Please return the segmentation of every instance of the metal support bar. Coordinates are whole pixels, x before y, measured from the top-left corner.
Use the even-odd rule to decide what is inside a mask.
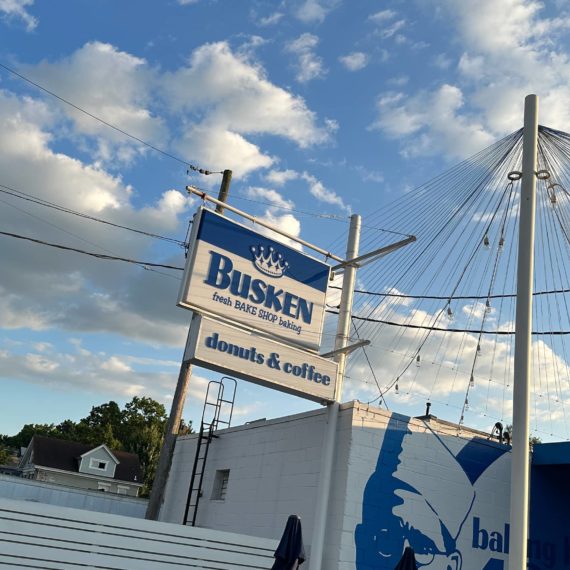
[[[257,224],[273,231],[321,254],[328,258],[341,262],[343,261],[343,259],[304,240],[277,228],[251,215],[225,203],[221,202],[202,191],[192,186],[186,186],[187,191],[198,196],[202,199],[217,205],[222,204],[224,209],[228,210]]]
[[[372,262],[385,255],[416,241],[416,236],[409,236],[408,238],[387,246],[375,250],[366,254],[364,254],[353,259],[349,259],[339,264],[332,267],[331,270],[334,273],[339,273],[349,266],[353,266],[359,268],[364,266]]]
[[[370,345],[370,340],[361,340],[353,344],[319,355],[321,357],[326,358],[330,358],[342,353],[347,354],[347,355],[359,348],[364,347]]]
[[[356,267],[350,265],[345,272],[343,283],[335,343],[336,359],[339,365],[335,393],[335,401],[327,406],[327,422],[325,429],[321,470],[321,476],[318,491],[312,538],[309,570],[321,570],[327,521],[331,487],[339,409],[339,401],[342,395],[342,390],[347,354],[342,350],[347,345],[350,331],[352,307],[356,274]],[[346,257],[351,260],[358,255],[360,236],[361,219],[359,215],[351,215]]]
[[[520,207],[516,314],[513,395],[513,441],[511,475],[510,532],[510,550],[508,566],[509,570],[527,570],[528,509],[529,503],[529,393],[531,366],[533,273],[534,269],[534,237],[536,194],[536,177],[538,118],[538,96],[529,94],[525,99],[523,141],[522,173]]]

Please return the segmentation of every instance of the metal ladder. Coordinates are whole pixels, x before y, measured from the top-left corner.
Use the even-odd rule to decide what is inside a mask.
[[[190,520],[190,525],[195,527],[199,502],[202,495],[202,488],[209,447],[213,439],[217,437],[214,433],[221,426],[230,427],[233,411],[237,384],[236,380],[230,377],[224,376],[218,381],[210,381],[208,384],[197,443],[196,451],[188,493],[183,523],[186,526]],[[225,391],[229,391],[229,395],[225,397]]]

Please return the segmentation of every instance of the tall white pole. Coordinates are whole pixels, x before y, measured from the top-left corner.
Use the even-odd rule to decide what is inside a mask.
[[[344,351],[336,355],[336,360],[339,364],[335,392],[335,401],[327,407],[327,421],[321,466],[321,475],[317,498],[315,517],[313,528],[309,563],[309,570],[321,570],[325,538],[331,484],[334,465],[334,457],[339,409],[339,405],[342,395],[342,389],[347,355]],[[335,344],[335,350],[347,347],[350,334],[351,318],[357,267],[348,265],[345,270],[344,274]],[[355,214],[351,216],[346,255],[346,260],[355,259],[358,255],[360,237],[361,217]]]
[[[511,527],[510,538],[509,570],[527,570],[528,509],[529,505],[529,417],[531,358],[532,303],[534,264],[534,238],[536,191],[537,148],[538,126],[538,96],[529,94],[525,99],[523,141],[522,176],[520,204],[519,237],[515,341],[513,396],[513,415],[510,523]]]

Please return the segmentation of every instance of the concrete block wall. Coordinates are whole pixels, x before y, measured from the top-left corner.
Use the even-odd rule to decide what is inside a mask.
[[[415,549],[418,562],[431,568],[449,568],[453,570],[480,570],[488,565],[497,570],[506,567],[508,555],[504,550],[505,528],[509,516],[510,486],[510,454],[507,447],[488,440],[484,434],[432,419],[428,421],[413,419],[358,404],[354,410],[352,442],[348,464],[348,479],[344,526],[339,569],[364,570],[392,569],[397,563],[405,545],[409,544]],[[483,545],[485,532],[488,544]]]
[[[323,567],[329,570],[374,570],[394,568],[406,544],[414,546],[420,562],[434,569],[467,570],[503,570],[507,559],[504,545],[509,509],[510,456],[506,447],[487,440],[484,434],[433,419],[422,421],[353,402],[340,406],[332,489],[328,511]],[[325,409],[223,430],[210,448],[198,518],[198,526],[276,539],[281,536],[288,514],[301,515],[305,542],[309,556],[317,492],[320,476],[326,416]],[[196,447],[196,438],[188,435],[177,442],[161,520],[181,523]],[[230,473],[226,499],[222,501],[211,499],[215,471],[229,468]]]
[[[319,480],[324,429],[325,409],[313,412],[221,430],[210,446],[204,479],[203,493],[198,510],[197,524],[202,527],[247,534],[264,538],[280,538],[289,515],[296,514],[301,517],[306,545],[310,545],[316,498],[316,491]],[[186,436],[177,441],[160,520],[181,523],[196,449],[196,436]],[[223,501],[211,499],[216,470],[230,470],[226,497]]]

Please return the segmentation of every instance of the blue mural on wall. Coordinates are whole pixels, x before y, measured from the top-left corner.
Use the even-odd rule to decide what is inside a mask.
[[[476,438],[466,443],[458,438],[443,438],[429,429],[425,434],[415,432],[413,439],[409,426],[410,418],[399,414],[392,414],[383,439],[375,470],[370,477],[364,490],[362,521],[355,529],[356,570],[394,569],[407,545],[415,550],[418,568],[426,567],[430,570],[462,570],[464,556],[458,545],[477,496],[476,482],[489,466],[505,453],[509,448],[485,440]],[[485,567],[492,570],[493,565]]]

